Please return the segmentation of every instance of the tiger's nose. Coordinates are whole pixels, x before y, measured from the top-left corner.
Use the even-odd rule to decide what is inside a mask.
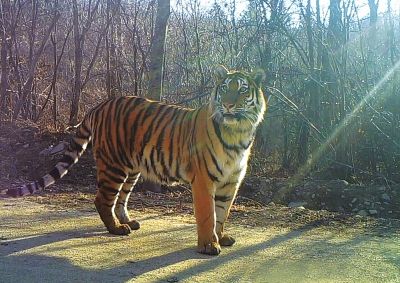
[[[223,103],[224,107],[228,110],[232,110],[234,108],[235,104],[229,103]]]

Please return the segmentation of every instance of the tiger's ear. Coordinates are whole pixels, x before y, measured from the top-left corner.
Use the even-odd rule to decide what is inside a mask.
[[[251,74],[250,74],[255,83],[256,83],[257,87],[260,87],[263,80],[264,81],[266,77],[265,71],[261,69],[257,69],[253,71],[252,70]]]
[[[215,69],[214,75],[214,79],[215,77],[216,81],[220,81],[221,79],[225,78],[228,72],[228,70],[222,65],[217,65]]]

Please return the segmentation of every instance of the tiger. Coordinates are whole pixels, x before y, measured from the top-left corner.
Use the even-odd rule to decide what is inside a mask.
[[[232,246],[236,240],[224,231],[224,226],[241,183],[245,175],[248,161],[257,128],[264,116],[267,106],[261,86],[265,73],[261,69],[250,72],[229,70],[223,66],[216,66],[214,74],[215,85],[211,92],[209,101],[197,109],[192,109],[150,100],[135,96],[123,96],[110,99],[93,108],[76,127],[76,131],[62,157],[51,171],[36,181],[17,188],[9,189],[7,193],[14,197],[29,195],[44,189],[65,175],[72,165],[76,163],[87,147],[91,143],[97,170],[97,188],[94,203],[98,213],[109,233],[119,235],[125,235],[140,228],[140,223],[129,216],[127,205],[133,188],[139,177],[162,184],[170,184],[185,183],[191,185],[194,212],[197,230],[197,251],[202,254],[217,255],[221,252],[221,246]]]

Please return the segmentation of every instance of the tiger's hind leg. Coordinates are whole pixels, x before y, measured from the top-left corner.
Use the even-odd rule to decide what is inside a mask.
[[[129,225],[125,223],[121,224],[115,213],[116,202],[120,191],[124,183],[127,178],[127,174],[120,168],[115,167],[112,165],[105,164],[99,157],[96,161],[97,169],[97,176],[98,188],[95,200],[94,202],[101,219],[110,233],[118,235],[126,235],[130,233],[131,229]]]
[[[122,187],[119,193],[115,207],[115,213],[121,224],[128,224],[131,229],[133,230],[137,230],[141,227],[140,226],[139,222],[130,218],[127,208],[129,198],[132,191],[139,177],[140,173],[135,173],[137,174],[129,174],[129,175]]]

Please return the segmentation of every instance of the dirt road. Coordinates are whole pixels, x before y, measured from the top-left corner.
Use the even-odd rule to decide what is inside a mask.
[[[227,229],[236,237],[237,242],[234,247],[224,248],[220,256],[216,257],[203,256],[195,252],[196,237],[194,220],[191,215],[182,216],[162,215],[158,212],[133,212],[143,227],[129,236],[113,236],[107,233],[91,206],[85,209],[63,208],[39,203],[23,199],[0,199],[0,282],[7,282],[400,282],[400,229],[397,224],[389,223],[390,227],[379,227],[374,231],[352,227],[306,226],[296,230],[276,227],[252,227],[230,224]]]

